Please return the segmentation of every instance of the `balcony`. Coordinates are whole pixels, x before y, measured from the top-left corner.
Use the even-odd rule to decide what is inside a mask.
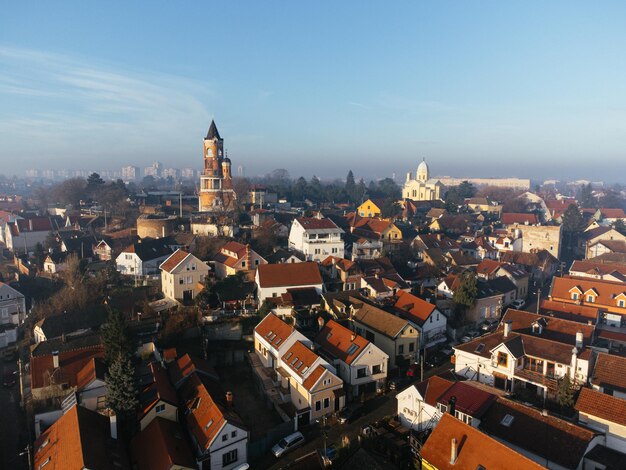
[[[558,382],[554,376],[548,376],[541,373],[537,372],[527,369],[516,369],[514,372],[514,378],[524,381],[540,385],[546,387],[550,390],[556,390],[558,387]]]

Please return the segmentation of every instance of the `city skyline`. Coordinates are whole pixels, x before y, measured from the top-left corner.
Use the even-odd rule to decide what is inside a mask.
[[[623,161],[626,120],[626,85],[618,79],[626,72],[621,56],[626,36],[621,27],[626,7],[617,1],[591,6],[582,2],[512,5],[493,4],[479,11],[471,6],[451,3],[408,5],[381,13],[373,4],[326,4],[326,8],[287,4],[275,8],[248,3],[233,5],[163,5],[152,10],[129,4],[123,15],[109,9],[68,2],[60,5],[43,5],[32,11],[22,4],[10,4],[0,24],[0,64],[5,72],[0,80],[0,147],[1,173],[22,176],[27,168],[99,168],[113,170],[131,164],[142,168],[158,160],[166,167],[200,167],[202,156],[202,138],[212,118],[216,120],[235,166],[244,165],[248,176],[260,175],[285,167],[292,176],[344,177],[349,169],[369,180],[395,174],[399,183],[425,156],[435,175],[576,179],[584,178],[614,182],[620,177],[612,170]]]

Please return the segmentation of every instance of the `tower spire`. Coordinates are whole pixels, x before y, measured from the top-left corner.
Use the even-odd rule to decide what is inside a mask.
[[[219,133],[215,123],[212,119],[209,129],[205,138],[207,140],[211,140],[215,138],[221,140],[221,137]]]

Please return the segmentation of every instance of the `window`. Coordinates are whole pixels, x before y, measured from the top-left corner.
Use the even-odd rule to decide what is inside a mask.
[[[213,420],[212,419],[206,424],[205,429],[206,430],[208,430],[211,425],[213,424]],[[199,402],[198,403],[199,405]]]
[[[498,364],[498,366],[507,367],[508,365],[508,356],[506,353],[502,352],[498,352],[497,360]]]
[[[224,467],[233,463],[237,461],[238,459],[237,449],[234,449],[222,455],[222,464]]]
[[[429,318],[431,319],[429,320],[431,324],[432,322],[433,324],[433,317],[432,314]]]
[[[381,372],[381,365],[374,365],[373,368],[373,374],[380,374]]]
[[[321,409],[321,401],[316,401],[315,404],[315,409],[316,411],[320,411]]]
[[[402,344],[398,346],[398,352],[399,354],[403,354],[404,352],[404,345]]]
[[[511,414],[506,414],[502,420],[501,419],[501,423],[503,426],[510,427],[514,420],[514,416],[510,415]]]
[[[227,441],[228,437],[228,436],[229,435],[226,434],[222,435],[222,442],[223,442]]]
[[[358,369],[357,370],[357,378],[363,378],[367,376],[367,369],[365,368],[360,368]]]
[[[49,457],[39,465],[38,469],[40,470],[50,462],[51,458]]]
[[[259,265],[259,261],[257,258],[254,262],[255,266],[258,266]]]
[[[586,301],[590,303],[593,303],[595,300],[595,296],[591,295],[588,295]]]
[[[626,306],[626,301],[624,299],[620,299],[619,301],[618,299],[617,306],[621,308],[622,308]]]
[[[179,285],[183,285],[184,283],[184,279],[181,277],[179,280]]]
[[[328,398],[324,398],[324,408],[328,408],[330,405],[330,399]]]
[[[575,292],[574,291],[571,295],[572,300],[578,300],[579,298],[579,294]]]
[[[355,353],[358,349],[358,345],[354,344],[351,344],[347,351],[348,356],[349,355],[351,355]]]
[[[241,264],[242,268],[245,268],[246,266],[246,262],[244,261],[243,260]]]
[[[165,411],[165,404],[160,404],[156,406],[155,410],[157,414],[162,412]]]
[[[409,346],[409,352],[413,352],[415,348],[415,344],[414,343],[410,343]]]
[[[543,372],[544,367],[543,360],[530,357],[529,356],[528,361],[527,368],[532,371],[540,373],[544,373]]]
[[[236,431],[232,431],[231,434],[231,438],[235,438],[237,435],[237,431],[235,430]]]

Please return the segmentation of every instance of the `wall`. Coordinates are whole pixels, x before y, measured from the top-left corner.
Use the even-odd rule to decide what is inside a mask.
[[[178,408],[171,404],[161,400],[151,408],[146,415],[141,418],[140,423],[140,429],[143,430],[158,416],[165,419],[175,422],[179,421],[178,420]],[[156,411],[157,406],[161,404],[165,404],[165,408],[162,412],[158,413]]]
[[[231,470],[242,464],[247,462],[247,448],[248,436],[247,432],[227,422],[220,432],[215,438],[209,449],[210,453],[210,469],[216,469]],[[237,450],[237,460],[226,466],[222,466],[223,459],[223,455],[235,449]],[[227,436],[227,440],[223,442],[222,438],[223,434]],[[237,432],[237,436],[231,437],[233,432]]]
[[[562,226],[543,226],[521,225],[508,226],[509,232],[520,232],[522,239],[522,244],[521,251],[528,253],[532,251],[544,249],[558,259],[560,254],[562,235]]]

